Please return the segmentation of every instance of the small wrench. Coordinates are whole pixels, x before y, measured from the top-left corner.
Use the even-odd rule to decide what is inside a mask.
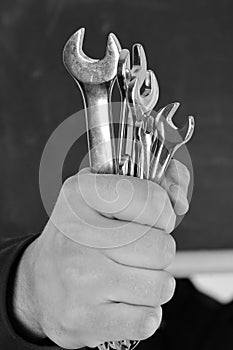
[[[157,80],[153,71],[148,70],[144,77],[144,81],[142,84],[142,79],[140,76],[143,72],[138,71],[136,78],[132,84],[129,95],[129,101],[132,101],[134,117],[135,121],[135,132],[137,135],[140,131],[140,139],[139,141],[142,145],[140,154],[138,154],[138,159],[135,159],[139,173],[138,172],[138,177],[148,179],[149,177],[151,154],[151,150],[153,134],[152,129],[153,119],[150,115],[153,109],[157,102],[159,94],[159,89]],[[145,91],[141,94],[141,89],[144,84]],[[141,127],[141,120],[143,123],[144,127]],[[137,140],[136,136],[134,140]]]
[[[179,106],[179,103],[173,103],[166,106],[159,111],[155,118],[155,124],[158,134],[158,144],[155,151],[151,165],[151,170],[150,179],[155,182],[159,184],[161,181],[165,173],[171,159],[179,148],[190,140],[194,131],[194,118],[191,116],[188,117],[188,121],[179,129],[173,124],[172,118]]]
[[[117,68],[121,47],[119,41],[113,33],[109,34],[107,44],[105,57],[102,60],[92,59],[85,55],[82,49],[84,37],[85,29],[82,28],[72,35],[66,44],[63,51],[63,60],[65,66],[79,87],[83,97],[85,109],[90,163],[91,170],[94,172],[109,173],[116,173],[116,160],[111,110],[111,95],[113,86],[117,72]]]
[[[121,105],[120,118],[119,129],[118,144],[118,148],[117,153],[118,157],[119,171],[121,167],[125,162],[125,155],[131,155],[132,150],[133,130],[133,118],[131,110],[128,105],[127,101],[128,85],[131,78],[130,69],[130,54],[128,49],[122,49],[120,53],[117,72],[117,78],[119,89],[121,96]]]
[[[129,93],[130,85],[132,89],[136,83],[141,86],[142,86],[145,80],[147,68],[146,57],[143,47],[139,44],[134,44],[132,50],[132,59],[133,65],[131,69],[130,54],[129,50],[124,49],[121,51],[118,66],[118,85],[120,90],[122,102],[121,106],[120,125],[118,151],[119,167],[121,167],[122,160],[126,154],[130,155],[130,174],[135,176],[135,158],[137,153],[135,149],[137,147],[135,139],[138,136],[135,133],[135,128],[137,128],[137,124],[135,127],[135,120],[137,115],[136,111],[133,111],[129,100],[130,98]]]

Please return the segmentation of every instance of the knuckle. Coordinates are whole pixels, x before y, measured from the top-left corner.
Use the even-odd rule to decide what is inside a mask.
[[[67,194],[72,193],[73,193],[74,187],[77,182],[77,176],[75,175],[70,177],[65,180],[62,186],[62,191]]]
[[[169,234],[167,235],[167,239],[164,251],[164,255],[167,267],[170,264],[175,257],[176,251],[176,242],[174,238]]]
[[[171,211],[169,215],[168,214],[168,219],[166,229],[166,233],[170,233],[175,229],[176,221],[176,215],[172,207],[171,210]]]
[[[161,235],[160,244],[160,250],[159,250],[161,258],[161,267],[164,268],[171,264],[171,263],[175,256],[176,250],[176,243],[173,237],[169,234],[163,233],[165,234]]]
[[[187,197],[184,201],[182,210],[179,215],[185,215],[189,210],[189,203],[187,199]]]
[[[92,348],[94,348],[98,346],[99,344],[100,346],[100,342],[95,340],[90,339],[86,340],[85,345],[86,346]]]
[[[185,165],[181,164],[183,165],[183,170],[182,168],[183,172],[183,176],[186,183],[189,184],[190,180],[190,173],[188,169]]]
[[[117,287],[118,289],[121,284],[122,286],[122,280],[123,278],[121,274],[121,277],[118,273],[110,271],[109,272],[106,285],[109,287],[109,293],[108,297],[110,300],[113,296],[110,294],[113,293],[116,289]]]
[[[77,325],[77,324],[74,319],[75,317],[73,310],[69,309],[71,308],[66,308],[68,309],[63,312],[63,317],[61,318],[59,322],[60,324],[60,328],[64,334],[65,333],[70,332],[72,329],[73,331],[74,326]]]
[[[140,339],[144,339],[148,338],[153,335],[158,328],[161,322],[162,313],[161,308],[161,307],[157,307],[153,309],[154,310],[149,312],[147,311],[146,313],[141,319],[139,323],[138,322],[139,328],[138,332],[139,338]]]
[[[151,197],[152,205],[158,207],[159,212],[162,213],[162,212],[166,205],[168,200],[169,200],[167,193],[163,188],[155,183],[153,183],[151,182],[149,190],[150,192]]]
[[[182,163],[178,161],[176,161],[176,165],[178,173],[178,174],[181,178],[181,180],[185,182],[188,185],[190,181],[190,173],[187,167]]]

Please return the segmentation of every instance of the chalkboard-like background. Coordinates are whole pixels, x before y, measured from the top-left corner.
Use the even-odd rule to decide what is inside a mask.
[[[195,173],[195,185],[190,211],[175,233],[179,249],[226,248],[233,248],[233,109],[232,105],[233,85],[233,26],[231,1],[143,0],[121,1],[75,0],[14,0],[10,1],[2,0],[0,6],[0,216],[0,225],[1,235],[12,235],[41,231],[47,219],[40,197],[38,181],[38,173],[41,154],[48,138],[54,129],[67,117],[82,107],[82,97],[62,65],[61,53],[64,43],[75,30],[83,26],[87,29],[86,33],[85,50],[89,56],[98,58],[104,55],[106,37],[109,32],[116,33],[123,46],[129,48],[136,42],[142,43],[146,49],[149,67],[155,71],[160,83],[161,94],[157,108],[174,101],[181,101],[181,107],[176,119],[178,125],[189,113],[196,116],[196,133],[188,148],[191,154]],[[64,178],[77,171],[79,160],[86,152],[85,138],[82,139],[65,162]]]

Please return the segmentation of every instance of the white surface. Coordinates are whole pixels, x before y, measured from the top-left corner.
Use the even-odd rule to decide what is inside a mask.
[[[222,303],[227,303],[233,300],[233,273],[222,273],[214,274],[216,273],[212,273],[208,274],[199,274],[193,275],[190,279],[198,290],[210,296],[216,300]]]
[[[233,250],[214,250],[206,251],[203,250],[199,251],[185,251],[177,252],[176,256],[172,264],[167,269],[176,277],[189,277],[195,274],[202,273],[207,273],[211,272],[215,273],[222,272],[233,272]]]
[[[233,250],[219,250],[205,251],[184,251],[178,252],[174,261],[167,269],[176,277],[185,278],[189,278],[193,283],[197,289],[222,303],[227,303],[233,300]]]

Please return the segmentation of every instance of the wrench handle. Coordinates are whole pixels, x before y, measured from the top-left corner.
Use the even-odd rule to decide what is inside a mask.
[[[86,125],[89,154],[89,158],[91,171],[97,173],[112,174],[116,173],[116,155],[114,139],[114,133],[112,119],[111,100],[110,100],[113,82],[104,83],[96,85],[92,84],[83,84],[81,87],[85,108]]]
[[[133,144],[133,128],[134,130],[133,121],[133,117],[130,109],[125,98],[123,98],[123,100],[121,104],[120,119],[119,129],[118,144],[117,155],[119,164],[121,164],[125,159],[125,155],[130,156],[131,156]]]

